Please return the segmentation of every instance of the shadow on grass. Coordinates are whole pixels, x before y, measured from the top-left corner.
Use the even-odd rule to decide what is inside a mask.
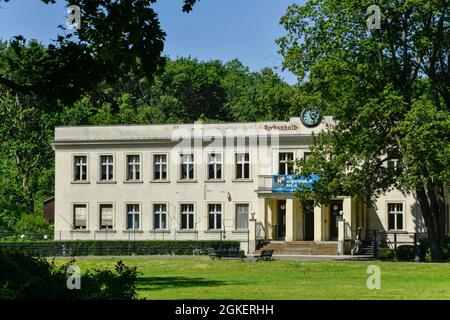
[[[179,277],[140,277],[137,282],[138,288],[146,290],[158,290],[172,288],[178,288],[201,287],[209,287],[227,285],[227,283],[222,281],[203,279],[205,278]]]

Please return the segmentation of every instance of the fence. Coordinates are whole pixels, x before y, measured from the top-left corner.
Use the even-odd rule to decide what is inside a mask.
[[[375,255],[380,247],[386,247],[394,250],[397,255],[398,248],[406,246],[412,247],[412,254],[417,258],[423,255],[423,246],[424,242],[428,239],[427,233],[415,232],[417,233],[405,232],[399,232],[380,230],[366,230],[364,240],[374,242],[374,247]]]
[[[0,232],[0,248],[7,249],[16,249],[38,255],[53,256],[98,255],[187,255],[204,254],[209,246],[219,250],[241,250],[248,251],[249,231],[238,232],[221,230],[212,232],[201,232],[201,237],[198,232],[186,232],[174,230],[164,232],[148,231],[129,231],[123,232],[103,231],[92,231],[74,230],[72,231],[58,231],[54,236],[28,233],[19,235],[9,232]]]

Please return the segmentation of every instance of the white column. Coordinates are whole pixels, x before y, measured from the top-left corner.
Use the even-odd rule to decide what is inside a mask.
[[[294,241],[294,200],[292,199],[287,199],[286,202],[286,241]]]
[[[345,220],[341,217],[337,217],[338,221],[338,253],[339,255],[343,255],[344,253],[344,244],[345,240],[344,236]]]
[[[268,199],[266,201],[265,207],[266,205],[267,220],[266,231],[266,235],[267,239],[272,240],[273,238],[273,230],[272,226],[274,222],[273,219],[273,211],[272,200]]]
[[[248,250],[248,254],[254,254],[256,251],[256,219],[250,219],[249,222],[249,237]]]
[[[323,210],[321,206],[316,206],[318,207],[314,207],[314,241],[322,241],[323,239]]]
[[[352,239],[352,235],[351,228],[353,222],[352,219],[352,198],[350,197],[345,197],[343,201],[343,218],[345,221],[345,226],[343,231],[344,233],[343,238],[344,236],[344,240],[351,239]]]

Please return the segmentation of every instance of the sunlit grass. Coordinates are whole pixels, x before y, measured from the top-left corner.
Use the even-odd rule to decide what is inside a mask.
[[[139,258],[121,259],[128,265],[136,266],[141,273],[138,288],[140,298],[153,299],[347,299],[450,299],[450,264],[401,263],[397,262],[347,262],[325,261],[301,261],[283,260],[268,262],[261,262],[232,260],[214,261],[207,258]],[[78,258],[76,264],[84,271],[90,268],[112,268],[119,258]],[[378,265],[381,269],[381,290],[369,290],[366,285],[368,276],[366,268],[370,265]],[[58,263],[67,259],[57,259]]]

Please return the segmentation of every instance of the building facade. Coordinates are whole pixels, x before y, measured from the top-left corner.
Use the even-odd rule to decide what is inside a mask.
[[[215,124],[84,126],[55,128],[55,138],[53,142],[55,153],[55,239],[162,240],[239,240],[243,249],[253,253],[257,240],[308,241],[343,244],[340,253],[349,251],[351,243],[359,232],[367,233],[373,230],[387,230],[409,238],[411,233],[426,232],[417,202],[413,196],[395,190],[379,197],[376,208],[369,208],[355,199],[344,195],[332,200],[329,204],[304,211],[293,194],[298,183],[306,185],[317,177],[299,178],[294,176],[293,160],[308,157],[313,135],[323,130],[332,130],[337,123],[330,117],[324,117],[319,123],[311,125],[297,117],[285,122],[233,123]]]

